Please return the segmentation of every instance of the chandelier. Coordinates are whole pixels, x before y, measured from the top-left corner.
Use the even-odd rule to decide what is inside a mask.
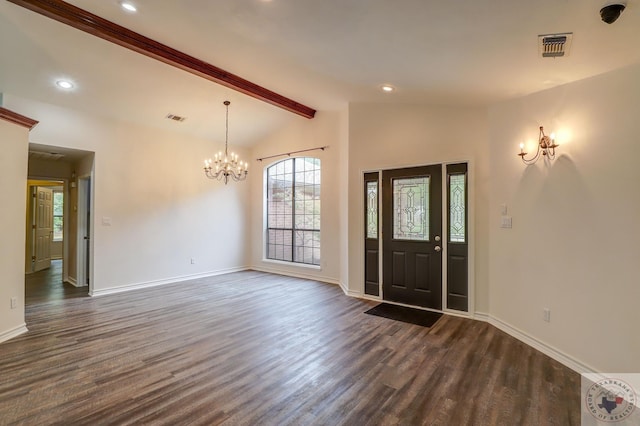
[[[226,122],[225,145],[224,155],[222,152],[216,153],[213,159],[204,160],[205,165],[204,170],[206,177],[210,179],[223,180],[226,185],[230,177],[235,181],[241,181],[246,179],[248,172],[248,163],[240,161],[238,155],[232,152],[230,155],[228,152],[228,121],[230,101],[223,101],[226,108]]]
[[[539,126],[539,134],[536,153],[532,158],[524,158],[528,153],[524,151],[524,145],[522,142],[520,145],[520,151],[517,155],[521,157],[522,161],[527,165],[535,163],[540,157],[540,153],[541,154],[552,160],[555,158],[555,148],[559,146],[559,145],[555,143],[555,137],[553,133],[549,136],[544,133],[543,126]]]

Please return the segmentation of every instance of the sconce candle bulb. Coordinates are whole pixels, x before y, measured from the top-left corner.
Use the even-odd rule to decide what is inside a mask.
[[[559,145],[555,143],[555,134],[553,133],[548,137],[544,132],[543,126],[539,126],[539,132],[538,143],[536,153],[532,158],[528,159],[524,157],[529,153],[524,152],[524,145],[522,142],[520,145],[520,151],[517,155],[521,157],[522,161],[527,165],[535,163],[540,157],[540,155],[546,156],[551,160],[555,158],[555,148],[559,146]]]

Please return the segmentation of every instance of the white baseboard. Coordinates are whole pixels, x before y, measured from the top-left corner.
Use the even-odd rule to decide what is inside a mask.
[[[554,347],[519,329],[511,325],[500,319],[485,313],[476,312],[474,319],[487,322],[504,332],[548,356],[580,374],[589,373],[597,373],[597,370]]]
[[[28,330],[26,326],[27,325],[23,323],[23,324],[19,326],[14,328],[0,333],[0,343],[1,343],[25,333],[29,331]]]
[[[249,269],[256,271],[270,273],[298,278],[318,281],[338,285],[344,290],[344,288],[340,282],[340,281],[334,278],[301,272],[285,270],[280,269],[254,265]]]
[[[76,278],[72,277],[68,277],[66,281],[70,284],[74,286],[75,287],[83,287],[77,283]]]
[[[120,293],[130,291],[175,283],[185,281],[209,277],[231,273],[249,270],[249,267],[239,267],[235,268],[229,268],[227,269],[196,274],[181,276],[164,279],[132,284],[121,286],[102,289],[92,290],[89,294],[94,297]]]
[[[479,312],[475,312],[475,313],[473,316],[473,318],[479,321],[488,322],[489,322],[490,317],[488,313]]]

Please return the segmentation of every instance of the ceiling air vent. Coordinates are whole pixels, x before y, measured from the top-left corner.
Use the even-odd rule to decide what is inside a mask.
[[[179,122],[183,122],[186,118],[187,117],[184,117],[172,114],[167,114],[166,118],[171,120]]]
[[[565,33],[561,34],[538,35],[538,39],[539,50],[543,58],[544,57],[550,57],[554,58],[559,57],[568,56],[572,40],[572,33]]]

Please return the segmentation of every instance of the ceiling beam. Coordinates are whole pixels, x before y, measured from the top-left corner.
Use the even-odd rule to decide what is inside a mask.
[[[18,125],[28,128],[30,130],[38,124],[38,121],[22,115],[10,110],[0,106],[0,119],[11,122]]]
[[[10,2],[98,37],[119,45],[219,84],[310,119],[314,117],[316,110],[292,100],[208,63],[123,27],[61,0],[6,0]]]

